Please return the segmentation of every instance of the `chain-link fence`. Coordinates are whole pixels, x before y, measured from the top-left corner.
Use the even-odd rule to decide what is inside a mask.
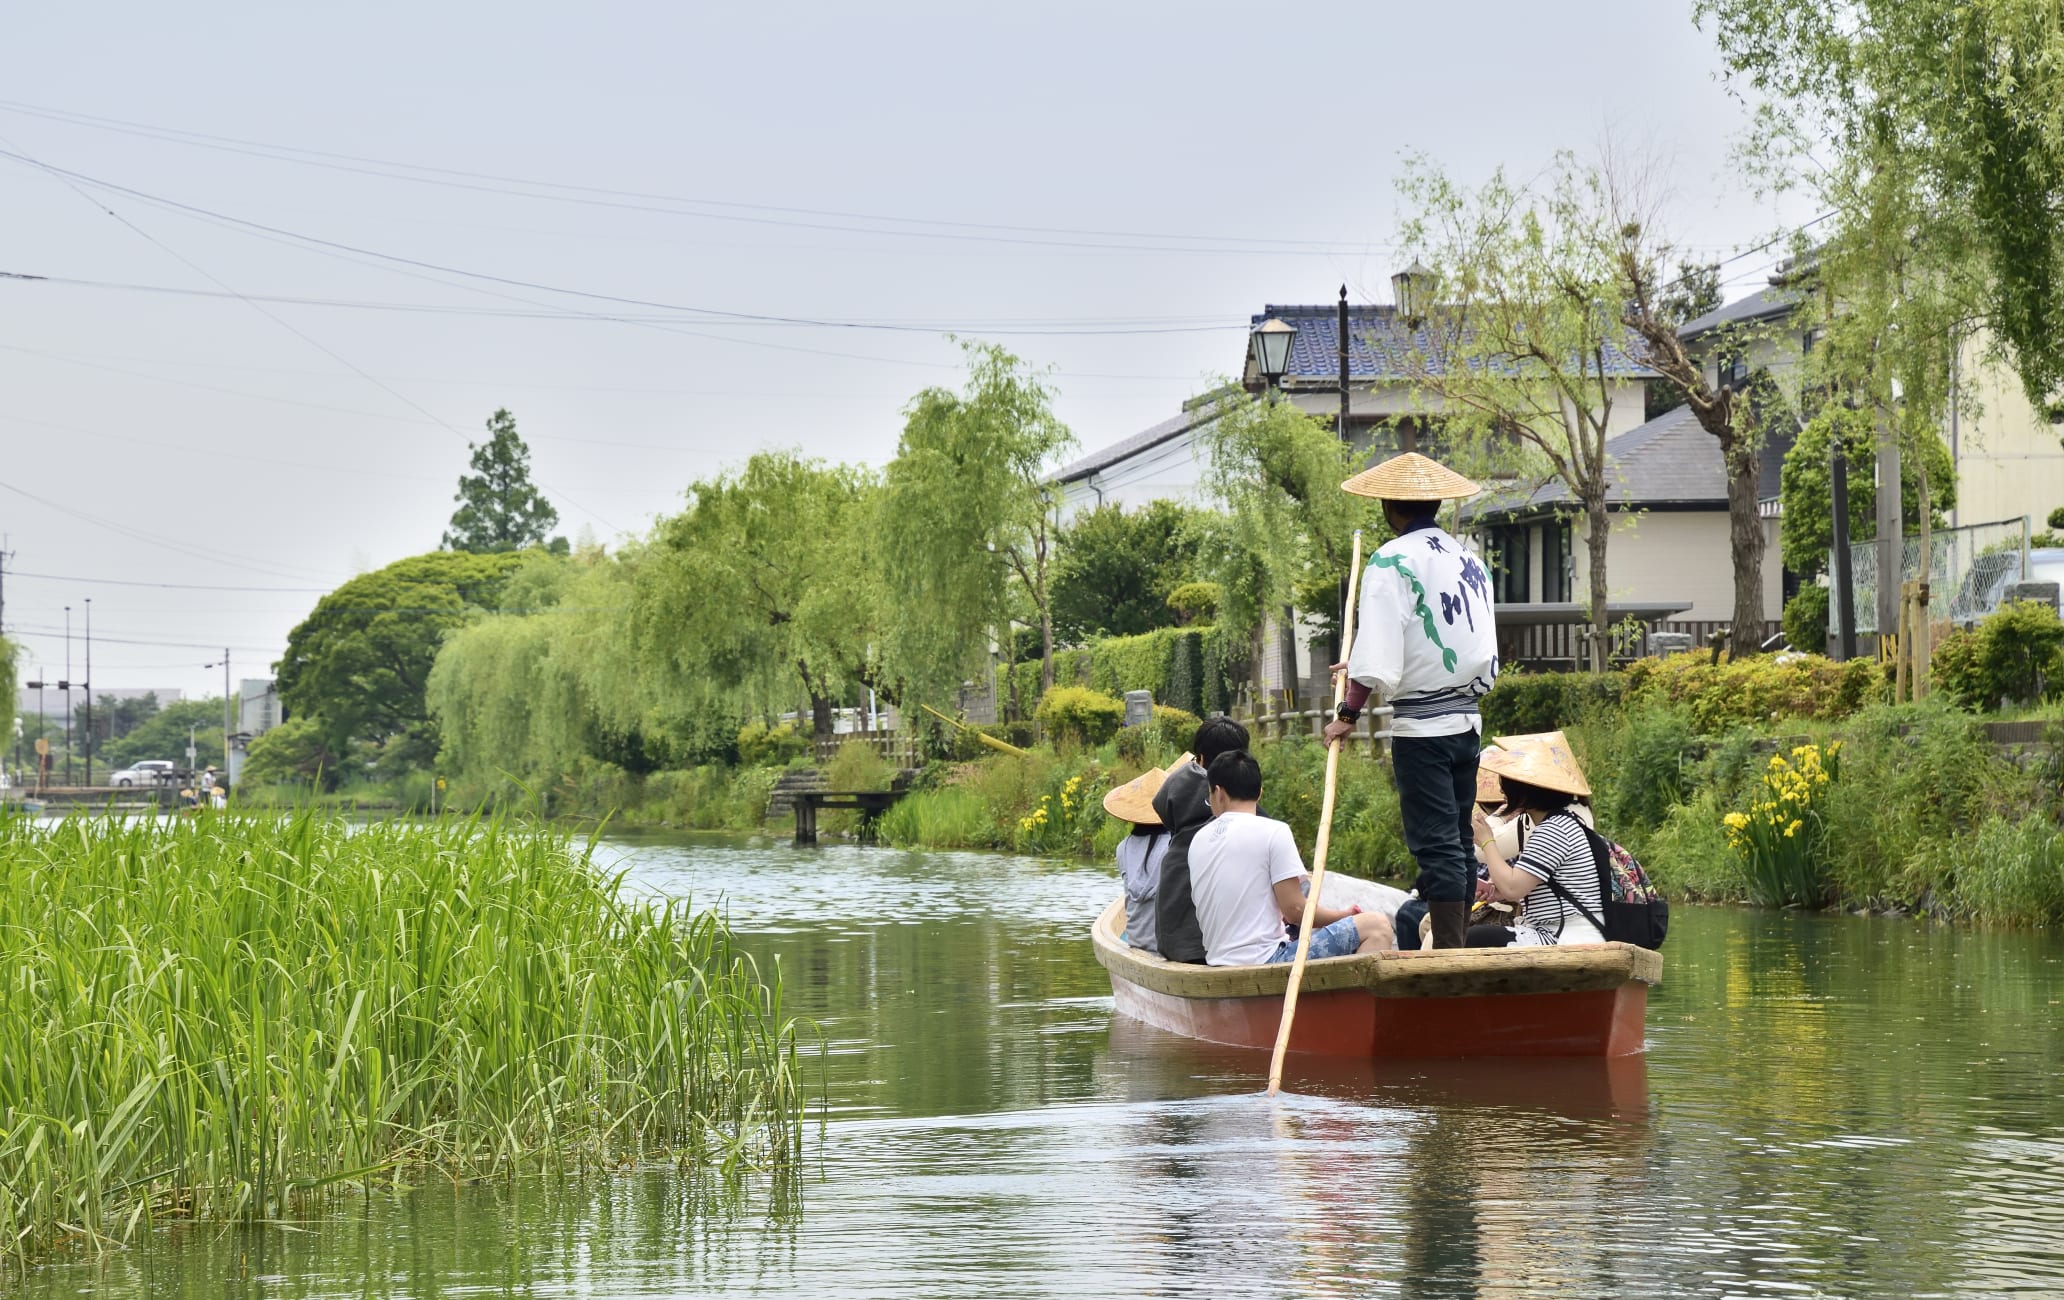
[[[2008,588],[2026,573],[2031,522],[2026,516],[2011,520],[1931,530],[1929,574],[1931,616],[1961,625],[1984,618],[1999,606]],[[1852,544],[1850,549],[1856,631],[1860,634],[1876,634],[1877,550],[1875,541]],[[1903,540],[1900,582],[1920,578],[1920,537],[1908,536]],[[1839,609],[1830,609],[1831,619],[1839,619]]]

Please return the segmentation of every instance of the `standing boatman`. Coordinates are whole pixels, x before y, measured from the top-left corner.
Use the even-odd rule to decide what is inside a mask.
[[[1428,457],[1407,452],[1362,472],[1341,485],[1350,494],[1378,499],[1396,537],[1377,550],[1363,575],[1355,639],[1345,667],[1350,679],[1336,719],[1324,729],[1329,744],[1349,734],[1373,690],[1391,703],[1394,777],[1398,789],[1405,841],[1419,868],[1417,892],[1427,906],[1435,948],[1464,947],[1475,876],[1471,826],[1482,724],[1477,701],[1494,685],[1498,664],[1489,576],[1482,562],[1436,522],[1441,502],[1477,495],[1479,486]]]

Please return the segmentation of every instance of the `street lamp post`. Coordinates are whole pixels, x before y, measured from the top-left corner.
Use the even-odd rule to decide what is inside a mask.
[[[225,646],[222,661],[203,665],[204,669],[220,666],[224,674],[224,765],[222,778],[225,783],[229,781],[231,737],[233,729],[231,717],[230,681],[231,675],[230,650]]]
[[[1265,399],[1274,393],[1287,369],[1292,343],[1297,332],[1296,326],[1272,317],[1265,320],[1252,331],[1250,345],[1257,372],[1263,381]]]

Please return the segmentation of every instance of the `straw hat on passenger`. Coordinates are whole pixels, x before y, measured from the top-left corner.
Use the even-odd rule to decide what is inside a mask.
[[[1541,788],[1589,798],[1593,792],[1561,731],[1529,735],[1496,737],[1496,748],[1485,750],[1480,759],[1480,770],[1487,769],[1500,776]]]
[[[1475,803],[1489,805],[1499,805],[1505,803],[1505,796],[1497,773],[1481,764],[1481,759],[1477,778]]]
[[[1152,802],[1165,780],[1168,772],[1188,762],[1191,756],[1186,753],[1165,769],[1150,769],[1132,780],[1107,792],[1102,802],[1107,813],[1124,821],[1139,825],[1161,825],[1162,821],[1152,808]]]
[[[1407,452],[1367,469],[1343,482],[1342,489],[1350,494],[1392,501],[1438,501],[1475,496],[1481,489],[1479,485],[1431,459],[1415,452]]]

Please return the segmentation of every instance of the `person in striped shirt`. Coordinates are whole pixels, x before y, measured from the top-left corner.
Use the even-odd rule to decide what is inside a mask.
[[[1599,926],[1604,911],[1597,839],[1576,813],[1591,790],[1561,734],[1551,733],[1522,748],[1493,747],[1482,754],[1481,765],[1499,776],[1508,806],[1518,812],[1524,833],[1518,854],[1509,858],[1480,808],[1475,813],[1476,846],[1489,872],[1488,886],[1500,900],[1524,904],[1522,919],[1509,929],[1492,925],[1472,925],[1466,938],[1469,946],[1552,946],[1605,942]]]

